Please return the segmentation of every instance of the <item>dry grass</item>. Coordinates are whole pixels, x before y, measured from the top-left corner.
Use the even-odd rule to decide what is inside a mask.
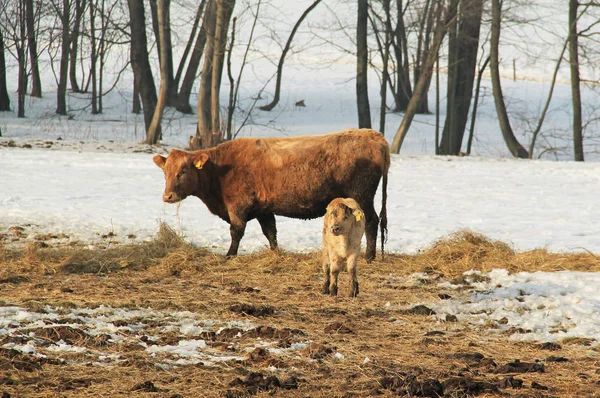
[[[46,305],[67,308],[104,306],[151,309],[167,311],[191,311],[205,319],[235,320],[248,319],[264,329],[260,332],[211,343],[214,349],[232,350],[248,359],[212,367],[196,365],[164,370],[155,367],[156,359],[134,345],[107,344],[101,348],[122,357],[120,364],[106,367],[86,366],[84,354],[61,354],[70,364],[57,364],[58,356],[29,364],[27,356],[9,358],[8,353],[0,351],[0,390],[15,396],[40,397],[52,396],[81,397],[123,396],[200,397],[251,396],[257,384],[270,389],[255,396],[328,397],[398,396],[432,378],[445,383],[455,378],[496,384],[510,375],[523,381],[523,389],[504,388],[476,393],[460,389],[445,396],[536,396],[585,397],[597,396],[598,352],[581,341],[567,340],[554,352],[539,344],[512,342],[493,325],[478,326],[457,322],[441,322],[439,317],[411,314],[401,310],[417,303],[436,302],[441,291],[434,282],[408,283],[407,275],[423,271],[449,280],[471,269],[487,271],[497,267],[517,271],[600,270],[599,257],[590,253],[550,253],[544,250],[516,253],[505,244],[468,231],[459,232],[437,242],[417,256],[390,254],[369,264],[361,260],[358,267],[360,293],[357,299],[348,298],[349,282],[347,274],[340,275],[340,297],[323,296],[319,291],[322,278],[320,253],[259,252],[230,259],[190,245],[164,225],[155,240],[142,244],[117,246],[107,249],[29,247],[17,250],[0,245],[0,289],[3,302],[41,311]],[[308,348],[283,356],[243,350],[256,344],[257,337],[280,344],[309,341]],[[545,365],[545,373],[496,373],[500,367],[515,360]],[[57,340],[63,332],[98,351],[102,340],[86,338],[65,327],[44,335]],[[243,315],[232,308],[271,307],[274,313],[258,317]],[[160,338],[176,342],[183,337],[172,331]],[[550,391],[531,388],[532,382],[550,387]],[[265,381],[268,376],[276,376],[281,387],[274,387],[272,381]],[[552,362],[549,356],[567,357],[568,362]],[[468,355],[483,354],[485,360],[475,361]],[[286,334],[288,330],[301,330],[303,335]],[[333,357],[335,351],[344,354],[344,360]],[[287,389],[295,379],[298,388]],[[418,384],[408,383],[414,375]],[[278,371],[267,370],[274,365]],[[395,305],[385,308],[388,301]]]

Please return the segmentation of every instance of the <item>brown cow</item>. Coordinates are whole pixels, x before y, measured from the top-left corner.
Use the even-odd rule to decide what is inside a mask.
[[[277,247],[275,215],[304,219],[322,217],[329,202],[337,197],[351,197],[357,201],[365,213],[367,243],[366,256],[369,261],[375,257],[378,224],[380,225],[382,253],[387,229],[386,205],[387,191],[387,176],[390,163],[389,147],[382,134],[370,129],[350,130],[319,136],[307,136],[291,138],[239,138],[219,145],[213,148],[189,152],[173,149],[167,158],[156,154],[152,160],[164,171],[166,182],[163,200],[169,203],[178,202],[191,195],[196,196],[204,202],[210,211],[230,224],[231,243],[227,256],[236,255],[248,220],[257,219],[273,250]],[[383,176],[381,220],[380,224],[374,206],[374,198],[379,182]]]
[[[364,213],[356,201],[351,198],[336,198],[328,205],[324,219],[323,236],[323,269],[325,277],[322,289],[323,294],[337,295],[338,275],[342,267],[342,262],[345,261],[347,270],[351,277],[351,284],[350,297],[357,297],[359,290],[356,269],[357,260],[360,253],[361,241],[365,231],[365,222]]]

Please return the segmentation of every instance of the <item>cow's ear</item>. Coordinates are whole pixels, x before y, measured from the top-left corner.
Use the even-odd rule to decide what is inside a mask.
[[[194,166],[198,169],[202,169],[208,160],[208,156],[206,153],[200,152],[202,153],[198,153],[194,154],[192,159],[193,161]]]
[[[164,168],[166,162],[166,158],[161,155],[158,154],[153,157],[153,159],[154,163],[159,167],[162,169]]]

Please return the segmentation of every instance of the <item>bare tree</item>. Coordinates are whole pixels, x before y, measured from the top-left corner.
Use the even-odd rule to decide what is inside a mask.
[[[436,7],[435,16],[435,27],[434,34],[429,51],[422,70],[401,123],[396,132],[390,149],[392,153],[399,153],[402,145],[420,102],[423,94],[429,84],[435,62],[438,56],[439,49],[449,26],[455,22],[456,16],[449,12],[445,12],[446,8],[443,1],[439,1]],[[445,14],[444,18],[441,17]]]
[[[580,0],[569,0],[569,52],[571,83],[572,103],[573,119],[573,131],[574,161],[584,161],[583,141],[582,112],[579,65],[579,50],[577,26],[577,11]]]
[[[42,90],[39,69],[35,23],[36,21],[36,13],[34,9],[34,0],[25,0],[26,10],[26,20],[27,30],[28,46],[30,58],[32,86],[31,89],[31,96],[41,98],[42,96]]]
[[[148,132],[154,113],[157,101],[157,96],[154,81],[148,56],[145,17],[143,0],[128,0],[128,4],[130,17],[131,41],[131,63],[134,75],[135,86],[137,87],[143,107],[145,126],[146,133]],[[154,142],[146,140],[147,144],[154,144]]]
[[[500,79],[499,68],[499,40],[501,28],[501,4],[500,0],[492,0],[492,27],[491,32],[490,61],[491,77],[494,100],[501,131],[506,144],[510,152],[514,157],[523,158],[528,158],[528,152],[518,141],[515,136],[511,127],[503,97]]]
[[[6,64],[5,53],[4,38],[2,33],[2,29],[0,26],[0,111],[10,111],[10,99],[8,93],[7,87],[6,72]]]
[[[294,26],[292,30],[280,57],[277,69],[277,74],[275,90],[274,96],[272,100],[269,104],[262,106],[258,109],[265,111],[270,111],[278,104],[280,97],[281,84],[283,69],[285,58],[287,54],[291,47],[291,44],[296,33],[298,29],[304,20],[308,15],[322,0],[315,0],[303,13],[298,20]],[[360,2],[365,0],[359,0]]]
[[[205,148],[215,146],[223,140],[223,134],[221,130],[221,118],[219,97],[228,28],[235,4],[235,0],[216,0],[217,4],[216,11],[216,17],[212,23],[208,25],[206,31],[207,39],[198,102],[198,126],[195,140],[190,144],[195,147],[200,145]]]
[[[479,36],[483,7],[483,0],[452,0],[452,7],[458,7],[458,22],[451,27],[449,32],[447,104],[446,118],[442,134],[439,153],[443,155],[456,155],[460,154],[471,102],[477,62],[477,53],[479,45]]]
[[[70,0],[62,0],[62,4],[57,4],[56,0],[52,0],[52,5],[61,22],[61,48],[59,76],[57,91],[57,104],[56,113],[60,115],[67,115],[67,105],[66,101],[67,93],[67,88],[69,65],[70,43],[70,19],[71,7]]]
[[[158,142],[160,137],[160,127],[164,110],[168,100],[169,90],[169,85],[172,84],[172,76],[169,76],[169,65],[168,58],[170,55],[170,47],[167,43],[168,29],[167,25],[170,23],[168,16],[168,4],[169,0],[157,0],[157,20],[159,32],[160,54],[161,61],[160,64],[160,72],[161,78],[160,82],[158,98],[153,117],[150,125],[147,131],[147,136],[146,143],[153,144]]]
[[[368,11],[368,0],[358,0],[357,25],[357,62],[356,85],[356,95],[358,115],[358,124],[359,128],[371,128],[371,123],[370,108],[368,94],[368,85],[367,81],[368,63],[367,33]]]
[[[73,92],[80,92],[81,90],[77,77],[77,65],[81,25],[84,15],[87,3],[85,0],[75,0],[75,18],[71,32],[71,48],[69,60],[70,61],[69,74],[70,85]]]
[[[190,98],[193,86],[196,79],[196,75],[205,49],[207,38],[207,29],[213,24],[216,17],[217,0],[209,0],[202,18],[202,23],[191,54],[189,63],[179,90],[176,105],[177,110],[184,113],[192,113],[192,109],[190,105]]]
[[[25,117],[25,99],[27,92],[28,75],[27,74],[27,38],[25,0],[14,1],[8,0],[3,0],[0,4],[0,20],[1,24],[0,28],[3,34],[3,41],[4,47],[17,61],[18,78],[17,99],[17,116],[21,118]]]

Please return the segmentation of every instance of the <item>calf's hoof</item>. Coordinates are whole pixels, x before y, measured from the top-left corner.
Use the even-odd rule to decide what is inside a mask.
[[[329,289],[331,297],[332,296],[337,296],[338,291],[337,286],[331,286]]]
[[[330,293],[329,289],[329,285],[328,284],[324,284],[321,289],[321,292],[326,295]]]
[[[349,295],[351,297],[357,297],[359,293],[359,288],[358,283],[352,285],[352,288]]]

